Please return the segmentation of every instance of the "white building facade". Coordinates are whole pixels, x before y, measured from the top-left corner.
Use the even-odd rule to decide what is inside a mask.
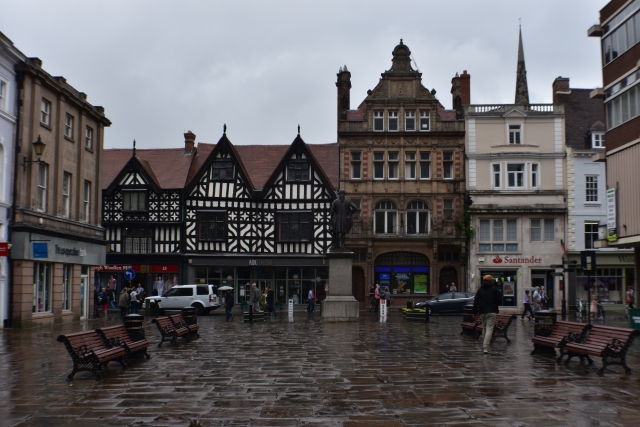
[[[9,264],[7,254],[3,251],[9,240],[9,222],[12,199],[14,162],[14,139],[17,116],[16,105],[17,87],[14,66],[27,58],[20,51],[14,47],[10,39],[0,32],[0,245],[3,245],[0,249],[0,328],[5,326],[9,311]]]

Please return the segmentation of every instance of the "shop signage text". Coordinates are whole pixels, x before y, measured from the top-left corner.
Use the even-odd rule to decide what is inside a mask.
[[[542,258],[537,257],[533,256],[529,257],[516,257],[504,255],[505,256],[500,257],[500,255],[496,255],[493,259],[493,264],[503,264],[501,263],[510,264],[542,264]]]
[[[95,269],[96,272],[123,272],[133,267],[130,265],[103,265],[101,266],[96,266]]]
[[[252,266],[269,266],[273,265],[273,260],[269,259],[261,260],[256,260],[250,259],[249,261],[249,265]]]
[[[82,257],[86,256],[86,250],[82,249],[61,247],[57,245],[55,245],[55,253],[61,255],[70,256],[68,255]]]

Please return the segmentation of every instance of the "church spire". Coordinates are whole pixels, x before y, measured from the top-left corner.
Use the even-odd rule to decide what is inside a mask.
[[[529,104],[529,100],[528,87],[527,83],[525,62],[522,38],[521,28],[520,26],[519,37],[518,57],[517,68],[516,88],[515,97],[515,105],[522,105]]]

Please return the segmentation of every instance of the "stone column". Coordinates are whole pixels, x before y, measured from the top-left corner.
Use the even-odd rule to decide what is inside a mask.
[[[348,250],[329,251],[326,255],[329,262],[329,294],[322,303],[322,317],[325,321],[334,322],[358,321],[359,317],[359,306],[358,301],[352,296],[352,264],[354,253]]]

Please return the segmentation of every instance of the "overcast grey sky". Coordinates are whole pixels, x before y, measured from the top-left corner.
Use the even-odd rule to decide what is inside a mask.
[[[73,87],[88,94],[89,103],[104,106],[113,125],[105,131],[105,148],[129,147],[135,138],[139,148],[181,147],[185,130],[193,130],[199,142],[217,143],[226,122],[230,140],[235,144],[289,144],[295,137],[299,123],[306,143],[336,142],[336,73],[345,63],[352,74],[351,108],[356,108],[377,82],[381,73],[390,67],[392,50],[402,37],[422,73],[423,85],[436,90],[438,99],[451,109],[450,80],[457,73],[467,69],[471,76],[471,103],[513,103],[515,86],[519,17],[521,20],[531,103],[551,103],[551,84],[556,76],[570,77],[572,88],[590,88],[601,86],[601,68],[598,38],[587,38],[587,29],[598,21],[599,12],[607,0],[429,0],[415,1],[345,0],[215,1],[193,0],[22,0],[3,3],[0,28],[27,57],[39,56],[46,71],[55,76],[64,76]]]

